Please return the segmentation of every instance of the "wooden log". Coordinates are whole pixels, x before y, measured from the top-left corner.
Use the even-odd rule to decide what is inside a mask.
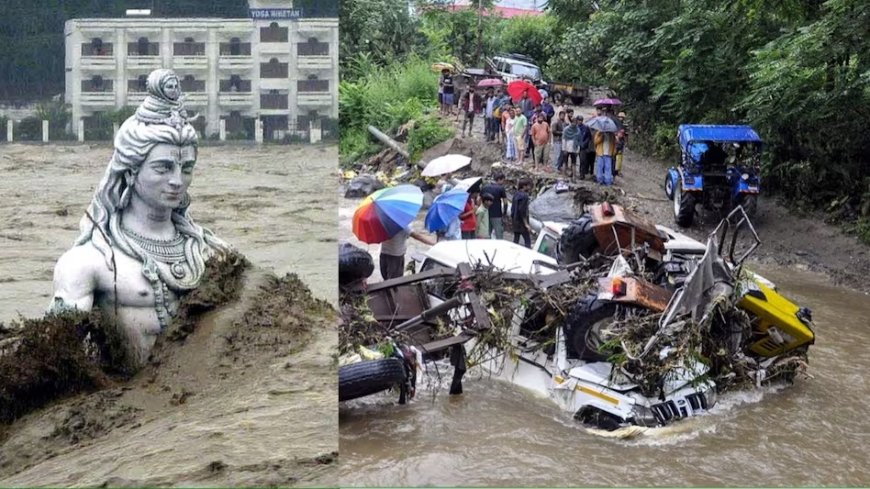
[[[409,153],[402,146],[402,145],[379,130],[370,124],[368,127],[368,131],[380,141],[394,150],[403,156],[407,159],[409,159]]]

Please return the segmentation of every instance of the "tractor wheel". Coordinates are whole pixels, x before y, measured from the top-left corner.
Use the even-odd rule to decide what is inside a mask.
[[[693,223],[695,211],[696,199],[693,193],[683,192],[681,188],[675,188],[673,202],[674,200],[674,212],[676,224],[682,227],[690,227]]]
[[[670,173],[667,173],[665,177],[665,183],[664,187],[666,196],[669,200],[673,200],[674,196],[674,184],[672,179]]]

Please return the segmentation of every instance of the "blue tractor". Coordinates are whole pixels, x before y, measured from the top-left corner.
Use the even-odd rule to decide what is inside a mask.
[[[738,206],[742,206],[749,217],[755,216],[760,185],[760,160],[762,140],[750,126],[730,125],[679,125],[679,138],[681,156],[679,165],[668,169],[665,181],[665,191],[668,198],[673,200],[675,221],[679,226],[690,227],[693,223],[697,204],[701,204],[704,209],[718,211],[722,217]]]

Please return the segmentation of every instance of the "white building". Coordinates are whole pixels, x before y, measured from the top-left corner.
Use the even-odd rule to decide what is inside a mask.
[[[206,135],[218,134],[220,119],[225,119],[228,133],[242,131],[246,119],[261,119],[266,138],[279,138],[296,127],[305,131],[311,118],[338,118],[338,18],[321,19],[294,18],[299,13],[287,8],[269,8],[268,3],[251,0],[251,19],[185,18],[157,18],[145,17],[74,19],[65,23],[66,73],[65,99],[71,106],[73,124],[96,113],[139,104],[145,97],[145,79],[152,70],[159,68],[173,68],[180,77],[188,111],[204,115],[194,124]]]

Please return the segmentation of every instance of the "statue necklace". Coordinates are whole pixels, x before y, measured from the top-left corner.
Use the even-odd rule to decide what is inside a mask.
[[[175,236],[164,240],[147,237],[137,233],[127,228],[123,228],[124,234],[133,242],[156,261],[169,265],[169,269],[173,277],[180,279],[184,278],[187,273],[184,265],[186,261],[185,254],[185,239],[183,235],[176,230]]]

